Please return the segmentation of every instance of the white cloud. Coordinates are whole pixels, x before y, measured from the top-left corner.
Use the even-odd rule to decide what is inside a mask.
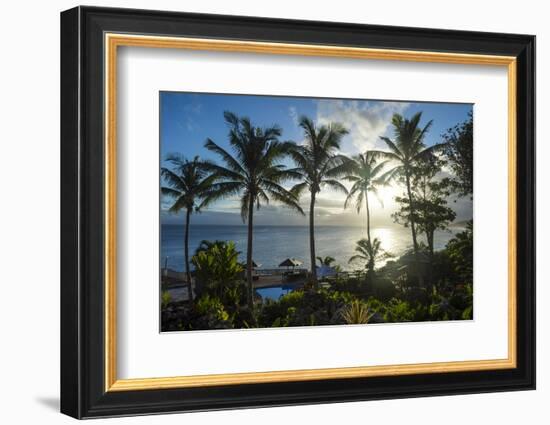
[[[201,103],[193,102],[194,103],[189,103],[184,106],[183,109],[186,112],[196,114],[200,114],[202,110],[202,105]]]
[[[179,127],[188,131],[194,131],[197,127],[195,117],[201,114],[202,110],[202,104],[195,102],[184,105],[183,109],[182,107],[183,123],[178,122]]]
[[[295,125],[298,125],[299,123],[299,118],[297,110],[298,109],[294,106],[290,106],[289,109],[289,115],[293,121]]]
[[[319,100],[317,103],[317,122],[320,124],[327,124],[331,122],[339,122],[349,130],[349,134],[343,140],[341,151],[347,154],[356,154],[369,149],[374,149],[383,148],[384,144],[378,137],[386,135],[391,123],[391,118],[394,113],[403,113],[410,104],[403,102],[382,102],[332,100]]]

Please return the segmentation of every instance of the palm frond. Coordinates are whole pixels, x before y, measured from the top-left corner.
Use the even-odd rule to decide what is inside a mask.
[[[301,215],[305,215],[304,211],[299,204],[294,196],[290,193],[287,195],[281,192],[265,188],[271,198],[280,203],[282,206],[287,207],[301,214]]]
[[[188,189],[186,182],[182,178],[182,177],[177,174],[173,171],[165,167],[162,167],[160,172],[163,179],[171,186],[177,190],[181,192],[186,192]]]
[[[231,125],[235,127],[238,127],[239,125],[239,120],[238,116],[234,113],[230,111],[224,111],[223,115],[226,122]]]
[[[412,159],[415,161],[421,161],[426,160],[432,155],[434,155],[442,151],[447,145],[446,143],[439,143],[441,144],[436,144],[428,147],[417,153]]]
[[[344,209],[346,209],[355,196],[358,194],[361,189],[361,180],[356,180],[349,192],[345,200],[344,205]]]
[[[422,143],[425,135],[433,125],[433,120],[430,120],[418,134],[416,139],[415,142],[418,143]]]
[[[386,165],[390,161],[381,161],[381,162],[377,164],[371,169],[370,174],[371,179],[375,178],[382,170]]]
[[[360,213],[363,205],[363,201],[365,196],[365,191],[362,189],[361,188],[358,192],[356,200],[356,210],[358,214]]]
[[[372,155],[376,157],[378,159],[382,159],[388,161],[392,161],[401,162],[402,158],[398,155],[392,152],[383,151],[375,150],[371,150]]]
[[[348,263],[351,263],[357,261],[368,261],[368,257],[365,256],[360,254],[356,254],[349,258]]]
[[[182,192],[178,190],[167,187],[161,187],[161,192],[163,195],[175,198],[182,196]]]
[[[278,125],[274,125],[270,127],[268,127],[263,129],[262,132],[263,133],[262,138],[266,140],[267,141],[277,141],[278,139],[282,134],[282,130]]]
[[[383,208],[384,208],[384,204],[382,199],[379,194],[378,189],[374,186],[373,185],[370,189],[370,190],[375,196],[379,202],[382,207]]]
[[[394,168],[389,170],[380,176],[377,180],[378,183],[382,185],[387,185],[392,181],[396,179],[403,171],[403,166],[398,166]]]
[[[243,175],[247,173],[245,171],[243,168],[235,158],[224,149],[218,145],[212,140],[209,137],[205,142],[204,147],[208,150],[215,153],[220,156],[226,165],[227,169],[235,173]],[[207,164],[205,161],[206,166],[212,168],[215,164],[208,162]]]
[[[343,193],[347,195],[348,191],[346,187],[341,183],[337,180],[333,179],[326,179],[322,181],[322,184],[328,186],[337,191],[343,192]]]
[[[303,193],[309,186],[308,182],[302,182],[293,186],[290,190],[290,191],[296,199],[299,199],[300,197]]]
[[[393,155],[394,153],[396,160],[400,160],[404,157],[403,153],[396,145],[392,140],[386,137],[380,136],[380,139],[385,142],[388,147]],[[374,150],[370,151],[372,156],[375,157],[378,155],[378,151]],[[388,157],[388,159],[392,159],[392,157]]]
[[[348,174],[352,173],[355,167],[354,161],[344,155],[334,155],[328,160],[326,162],[321,174],[327,177],[336,178],[344,176]]]
[[[308,117],[306,116],[301,116],[299,119],[299,125],[304,131],[307,139],[312,142],[314,143],[316,134],[316,130],[315,125],[312,120]]]
[[[201,201],[196,207],[196,211],[199,212],[213,203],[217,201],[238,195],[245,185],[239,181],[225,181],[212,184],[209,189],[204,191],[201,197]]]
[[[177,198],[176,200],[169,209],[168,211],[172,213],[177,213],[180,211],[191,207],[188,202],[188,201],[184,196]]]

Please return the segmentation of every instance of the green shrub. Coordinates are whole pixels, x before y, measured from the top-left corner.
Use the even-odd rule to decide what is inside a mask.
[[[259,316],[259,323],[261,327],[309,326],[314,325],[341,324],[345,323],[341,315],[341,309],[343,308],[354,299],[353,295],[324,289],[319,289],[315,290],[300,290],[294,291],[281,297],[276,301],[269,301],[264,304]]]
[[[388,301],[392,298],[396,296],[397,292],[396,288],[392,281],[386,278],[378,277],[374,277],[372,284],[372,292],[374,296],[378,299],[382,301]]]
[[[360,300],[356,299],[346,306],[341,312],[342,317],[346,324],[368,324],[373,314],[369,308],[368,304]]]
[[[164,309],[169,305],[172,300],[172,298],[171,294],[167,291],[162,291],[161,298],[161,303],[162,309]]]
[[[190,324],[190,328],[201,329],[217,329],[232,328],[233,326],[230,320],[230,317],[223,304],[219,298],[207,294],[198,299],[195,305],[195,310],[198,316]]]
[[[458,283],[468,284],[473,282],[473,221],[469,221],[467,224],[466,230],[455,235],[455,237],[448,242],[446,246],[446,251],[451,261],[454,274],[457,277]]]
[[[413,303],[396,298],[393,298],[387,303],[382,304],[381,310],[385,322],[399,323],[400,322],[412,322],[429,320],[428,317],[428,309],[426,306],[419,303]]]
[[[239,252],[235,248],[235,243],[230,241],[225,243],[212,243],[207,249],[198,251],[193,257],[191,261],[195,268],[195,277],[197,284],[197,290],[198,295],[207,294],[215,295],[219,297],[223,296],[224,291],[229,287],[234,287],[241,280],[244,269],[238,261]]]
[[[473,306],[468,306],[462,313],[461,318],[464,320],[472,320],[473,318]]]
[[[363,278],[354,277],[342,278],[337,278],[331,283],[331,287],[334,291],[342,293],[346,292],[347,293],[354,294],[358,296],[362,296],[366,294],[367,290],[365,278],[366,274],[363,274]]]

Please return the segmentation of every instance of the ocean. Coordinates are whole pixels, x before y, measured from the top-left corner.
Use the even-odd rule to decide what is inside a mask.
[[[302,268],[309,268],[309,226],[263,226],[259,225],[254,227],[253,260],[263,268],[277,268],[279,264],[287,258],[295,258],[303,261]],[[359,263],[348,264],[348,260],[354,254],[355,242],[366,236],[366,229],[359,227],[331,226],[315,226],[316,255],[321,257],[332,256],[344,270],[352,270],[362,267]],[[191,222],[189,240],[189,252],[190,258],[202,240],[230,240],[235,242],[241,261],[246,262],[247,227],[243,225],[193,225]],[[184,271],[184,225],[163,224],[161,228],[161,268],[167,264],[168,268],[179,271]],[[385,227],[371,228],[371,238],[380,238],[382,248],[397,256],[413,246],[410,229],[398,225]],[[460,228],[456,227],[449,231],[436,232],[434,243],[436,250],[442,249]],[[419,235],[419,241],[425,242],[425,236]]]

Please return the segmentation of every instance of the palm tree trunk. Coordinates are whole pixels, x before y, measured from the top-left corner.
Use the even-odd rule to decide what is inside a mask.
[[[317,283],[316,267],[315,258],[316,260],[315,249],[314,226],[315,226],[314,219],[314,211],[316,195],[314,191],[311,192],[311,197],[309,215],[310,237],[310,246],[311,268],[311,274],[312,280],[315,286]]]
[[[367,238],[369,242],[370,245],[371,243],[370,224],[370,213],[368,197],[368,191],[365,191],[365,201],[367,217]]]
[[[413,215],[413,202],[411,189],[409,172],[406,172],[406,183],[407,191],[409,202],[409,206],[410,212],[409,219],[411,228],[413,243],[414,252],[416,257],[418,257],[418,247],[415,223]]]
[[[428,248],[429,248],[430,259],[433,259],[434,253],[434,231],[432,230],[427,230],[426,232]]]
[[[190,223],[191,209],[187,208],[186,214],[185,235],[184,251],[185,257],[185,266],[187,282],[189,301],[191,304],[193,301],[193,297],[191,277],[189,267],[189,229]]]
[[[415,258],[417,276],[419,285],[423,287],[424,281],[420,267],[417,237],[414,218],[412,191],[411,191],[409,171],[407,169],[406,174],[406,180],[407,192],[409,200],[409,210],[410,208],[409,219],[411,228]]]
[[[252,196],[250,196],[248,208],[248,228],[247,251],[247,270],[246,268],[247,284],[248,288],[247,293],[247,302],[250,309],[252,310],[253,306],[253,289],[252,268],[253,262],[252,258],[253,252],[253,220],[254,200]]]
[[[427,242],[429,251],[429,262],[428,282],[428,289],[429,293],[428,296],[431,304],[433,301],[433,297],[432,297],[434,285],[434,263],[433,265],[434,259],[434,230],[426,229]]]

